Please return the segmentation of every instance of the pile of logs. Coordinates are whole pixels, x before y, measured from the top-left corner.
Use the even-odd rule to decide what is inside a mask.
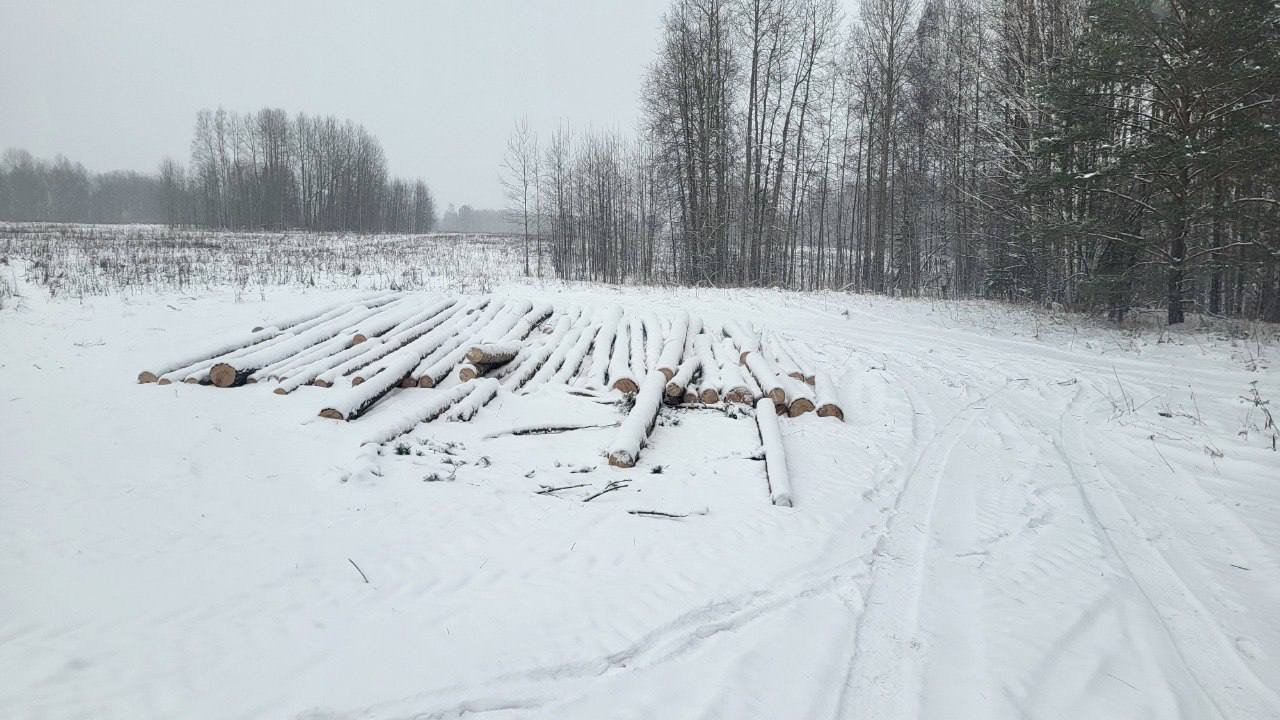
[[[844,421],[844,414],[829,375],[813,367],[797,344],[775,334],[762,333],[735,319],[718,325],[680,310],[665,318],[651,311],[627,312],[617,305],[591,309],[485,296],[456,297],[386,292],[372,293],[304,315],[262,324],[243,336],[170,361],[138,374],[139,383],[192,383],[224,388],[272,382],[274,393],[287,396],[303,386],[327,389],[318,415],[342,421],[358,420],[387,396],[410,388],[434,388],[440,391],[397,405],[396,415],[377,422],[393,429],[441,417],[467,421],[500,392],[524,392],[546,382],[617,392],[635,399],[606,454],[611,465],[634,466],[663,406],[737,404],[775,417],[759,425],[764,446],[781,445],[776,416],[796,417],[810,412]],[[790,502],[784,476],[773,493],[776,503]],[[785,465],[773,460],[769,474],[785,473]]]

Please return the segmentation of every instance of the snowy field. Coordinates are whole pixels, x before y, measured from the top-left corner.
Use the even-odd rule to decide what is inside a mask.
[[[432,422],[381,446],[361,446],[371,428],[439,389],[397,388],[358,421],[341,422],[316,415],[344,388],[304,386],[282,397],[267,382],[226,389],[194,384],[136,384],[148,364],[246,333],[267,321],[359,298],[358,282],[269,282],[50,294],[17,250],[0,274],[16,296],[0,300],[0,718],[1117,718],[1280,718],[1280,458],[1269,416],[1280,393],[1274,330],[1262,327],[1114,330],[1083,319],[982,303],[943,303],[832,294],[620,288],[455,278],[409,285],[427,302],[439,291],[498,295],[592,311],[612,304],[669,318],[684,309],[714,324],[737,320],[771,333],[832,377],[847,423],[810,414],[780,420],[795,507],[773,506],[752,414],[726,406],[665,409],[636,468],[611,468],[602,456],[626,410],[615,393],[575,393],[553,381],[499,395],[469,422]],[[526,435],[521,429],[571,424],[597,427]]]

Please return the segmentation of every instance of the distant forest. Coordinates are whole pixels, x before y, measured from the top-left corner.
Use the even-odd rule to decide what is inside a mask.
[[[381,144],[363,126],[331,117],[312,118],[300,113],[291,119],[282,109],[268,109],[242,115],[220,109],[200,111],[196,119],[189,166],[166,157],[155,174],[132,172],[90,173],[81,165],[60,157],[51,162],[36,159],[23,150],[9,150],[0,161],[0,219],[21,221],[99,222],[104,223],[138,222],[236,229],[299,229],[337,231],[425,233],[435,228],[437,218],[434,200],[425,181],[391,178]]]
[[[509,141],[503,171],[511,206],[527,229],[526,256],[567,278],[845,289],[891,294],[1015,299],[1104,312],[1120,320],[1132,306],[1163,306],[1172,325],[1190,311],[1280,321],[1280,4],[1265,0],[863,0],[852,18],[843,18],[836,0],[674,0],[640,100],[646,117],[639,134],[534,130],[521,121]]]

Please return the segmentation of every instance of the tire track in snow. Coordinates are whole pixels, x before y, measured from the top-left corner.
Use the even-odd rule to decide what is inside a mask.
[[[1167,635],[1181,663],[1200,691],[1221,717],[1280,718],[1280,696],[1264,684],[1242,660],[1230,639],[1225,637],[1212,615],[1181,578],[1159,549],[1137,533],[1125,534],[1119,528],[1137,528],[1141,525],[1125,506],[1114,483],[1102,469],[1080,430],[1076,416],[1083,391],[1078,390],[1069,407],[1060,417],[1058,451],[1086,502],[1093,524],[1122,564]],[[1087,483],[1080,478],[1079,464],[1072,457],[1094,459],[1087,467],[1095,482]]]
[[[932,414],[921,411],[929,406],[914,385],[938,382],[921,371],[901,384],[911,405],[913,436],[928,438],[904,473],[891,518],[873,553],[869,583],[865,592],[867,609],[859,620],[846,680],[839,693],[834,717],[907,718],[918,716],[922,668],[928,649],[918,635],[926,555],[930,541],[939,487],[951,463],[952,454],[975,420],[974,411],[1004,388],[960,406],[942,426],[935,430],[930,417],[944,415],[946,410],[935,401]]]
[[[562,686],[576,681],[593,679],[614,673],[643,671],[685,656],[722,633],[738,630],[762,618],[786,609],[798,601],[831,592],[847,603],[856,575],[835,573],[822,577],[805,577],[779,588],[751,592],[690,611],[651,631],[619,651],[579,661],[531,668],[495,676],[480,683],[459,684],[436,689],[430,693],[362,709],[361,715],[415,719],[445,718],[488,709],[536,708],[566,694]]]

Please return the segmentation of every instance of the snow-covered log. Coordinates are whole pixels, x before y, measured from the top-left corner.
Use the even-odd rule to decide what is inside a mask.
[[[467,307],[451,299],[445,299],[435,303],[412,317],[402,322],[374,341],[364,344],[357,353],[320,372],[313,381],[317,386],[330,387],[340,377],[357,371],[373,363],[409,343],[425,335]]]
[[[499,340],[499,342],[522,341],[539,325],[552,315],[554,308],[550,303],[542,302],[530,307],[511,327]]]
[[[464,383],[445,390],[413,391],[385,412],[376,413],[369,418],[370,424],[365,435],[364,443],[384,443],[412,430],[419,424],[433,420],[481,386],[479,383]]]
[[[399,293],[392,291],[366,291],[354,297],[327,304],[318,308],[309,308],[293,315],[262,322],[251,331],[256,333],[264,329],[274,327],[282,331],[294,331],[305,329],[304,324],[315,322],[321,317],[337,311],[341,311],[357,304],[369,306],[376,306],[394,299]]]
[[[505,325],[507,330],[519,317],[502,316],[502,307],[495,303],[477,318],[475,322],[460,329],[455,336],[444,341],[439,348],[423,359],[412,373],[411,380],[416,380],[417,387],[430,388],[438,384],[451,373],[454,368],[464,361],[465,355],[469,348],[480,339],[495,334],[500,337],[505,330],[496,329]]]
[[[534,375],[530,378],[529,383],[535,385],[551,382],[573,351],[577,348],[583,334],[594,333],[591,317],[584,313],[574,323],[567,332],[559,338],[544,362]]]
[[[511,361],[520,350],[524,343],[517,340],[484,343],[472,346],[466,353],[466,360],[475,365],[494,366]]]
[[[819,370],[815,375],[815,388],[818,417],[835,417],[840,420],[844,421],[844,413],[838,402],[838,396],[836,387],[828,374]]]
[[[686,405],[693,405],[701,402],[701,389],[696,381],[687,385],[680,402]]]
[[[731,339],[725,338],[720,342],[712,345],[712,350],[716,361],[719,366],[721,395],[726,402],[730,402],[748,405],[753,405],[756,399],[743,375],[742,369],[739,365],[736,347]]]
[[[765,456],[767,480],[771,499],[774,505],[792,507],[791,488],[781,434],[776,412],[769,397],[761,397],[756,404],[756,418]]]
[[[682,358],[690,355],[694,352],[693,347],[694,341],[698,334],[704,331],[703,321],[699,318],[695,316],[690,318],[689,326],[687,328],[684,347],[682,353]]]
[[[713,404],[719,402],[720,397],[721,377],[718,364],[715,359],[711,347],[711,341],[707,334],[703,333],[695,337],[694,350],[698,358],[701,374],[699,397],[704,404]]]
[[[331,356],[351,346],[353,334],[348,330],[342,332],[302,351],[259,369],[250,375],[246,382],[254,383],[270,379],[279,379],[287,376],[291,369],[308,365],[320,358]]]
[[[744,362],[747,368],[761,389],[763,395],[768,396],[777,408],[778,412],[786,411],[786,395],[784,389],[780,385],[777,372],[761,351],[751,351],[743,354]]]
[[[282,379],[289,376],[295,369],[309,366],[321,358],[334,355],[343,350],[362,343],[391,329],[416,313],[416,297],[403,297],[378,308],[362,321],[342,330],[339,334],[296,355],[284,359],[260,369],[249,376],[248,383],[269,379]]]
[[[665,327],[663,322],[652,312],[645,312],[642,317],[643,324],[645,331],[645,367],[650,370],[657,369],[658,364],[663,347],[665,337],[669,329]]]
[[[482,378],[472,383],[473,388],[469,394],[455,405],[445,414],[444,419],[448,421],[469,421],[486,405],[496,396],[501,386],[498,380],[491,378]]]
[[[676,403],[683,402],[686,388],[691,382],[700,365],[699,358],[696,353],[691,353],[685,357],[670,381],[665,384],[665,394],[671,401]]]
[[[635,466],[640,454],[640,450],[644,445],[655,424],[662,401],[666,378],[659,370],[653,370],[646,376],[637,392],[632,409],[616,432],[606,454],[610,465],[627,468]]]
[[[670,330],[664,340],[657,364],[657,369],[662,372],[668,381],[673,377],[683,357],[687,334],[689,327],[689,314],[681,309],[672,320]]]
[[[451,320],[393,352],[361,371],[365,376],[360,384],[353,381],[351,386],[337,390],[336,395],[320,412],[321,416],[335,419],[350,420],[357,417],[407,378],[423,356],[439,345],[443,338],[452,334]],[[488,300],[475,301],[472,309],[483,304]],[[460,322],[467,318],[453,317]]]
[[[578,372],[598,331],[599,325],[595,323],[590,323],[585,327],[565,354],[558,368],[550,378],[549,382],[561,384],[569,384]]]
[[[614,344],[622,314],[621,307],[612,304],[606,311],[599,329],[593,342],[592,352],[588,380],[588,385],[600,388],[605,387],[608,379],[609,366]]]
[[[551,333],[539,343],[526,348],[527,355],[522,359],[512,363],[515,367],[512,372],[505,376],[502,380],[503,385],[513,392],[525,385],[539,370],[573,327],[572,315],[562,315],[556,322]]]
[[[762,339],[763,346],[781,374],[788,376],[802,382],[813,384],[813,371],[806,363],[801,361],[799,356],[790,345],[774,334],[770,334]]]
[[[790,376],[779,376],[779,383],[786,393],[787,412],[790,417],[797,417],[805,413],[814,411],[815,407],[813,388],[803,381]]]
[[[409,296],[394,301],[380,308],[379,312],[367,318],[353,329],[352,344],[360,344],[391,330],[400,323],[416,314],[421,306],[421,298],[414,296]]]
[[[633,314],[629,318],[630,366],[633,377],[637,380],[643,379],[647,371],[646,365],[645,330],[643,319],[638,315]]]
[[[634,394],[638,389],[636,375],[631,366],[631,342],[630,338],[631,326],[630,322],[624,320],[619,322],[608,367],[608,381],[611,387],[626,394]]]
[[[366,350],[362,345],[352,345],[335,354],[319,358],[307,365],[291,369],[287,376],[281,379],[273,392],[280,395],[288,394],[304,384],[314,383],[320,374],[330,369],[335,365],[343,363],[360,354]]]
[[[746,355],[759,349],[759,336],[737,321],[729,321],[724,324],[723,329],[725,334],[734,340],[739,350],[739,364],[746,365]]]
[[[156,382],[167,374],[240,350],[251,347],[277,336],[281,332],[277,326],[270,326],[234,340],[209,347],[165,363],[151,366],[156,370],[145,370],[139,373],[138,382],[143,384]],[[172,381],[171,377],[165,384]]]
[[[217,387],[225,388],[242,384],[257,370],[299,353],[338,334],[344,329],[368,316],[373,310],[364,306],[357,306],[337,317],[298,333],[261,350],[225,360],[212,366],[208,373],[209,380]]]

